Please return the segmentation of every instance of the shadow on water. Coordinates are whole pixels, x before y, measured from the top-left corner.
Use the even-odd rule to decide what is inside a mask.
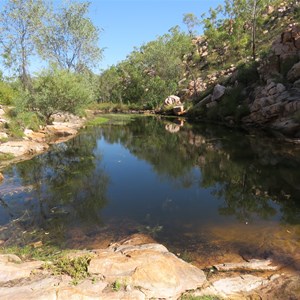
[[[257,136],[244,131],[231,130],[215,126],[185,124],[181,121],[174,122],[153,117],[134,118],[129,124],[116,125],[111,123],[98,127],[88,128],[71,141],[53,146],[52,150],[29,161],[22,162],[5,169],[5,179],[0,188],[0,239],[5,246],[17,243],[21,245],[40,240],[63,247],[94,248],[132,233],[141,232],[149,234],[175,252],[190,251],[207,261],[209,256],[220,257],[231,251],[244,256],[271,256],[286,264],[292,265],[299,269],[300,255],[296,253],[300,245],[300,148],[294,145],[284,144],[266,136]]]

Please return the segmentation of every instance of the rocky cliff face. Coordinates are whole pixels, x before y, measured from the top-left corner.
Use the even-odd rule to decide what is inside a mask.
[[[300,138],[300,25],[294,23],[289,25],[285,31],[274,41],[268,55],[252,65],[255,66],[255,72],[241,75],[240,69],[233,66],[226,70],[210,75],[210,78],[199,78],[195,81],[190,82],[187,91],[187,98],[191,99],[204,92],[204,97],[200,98],[193,108],[197,118],[205,118],[209,115],[219,114],[222,121],[229,122],[231,125],[241,123],[249,126],[266,127],[279,131],[285,136],[293,138]],[[230,113],[226,106],[229,105],[228,97],[232,97],[232,101],[237,103]],[[243,117],[238,120],[234,115],[242,106],[244,110]],[[242,99],[234,99],[232,91],[240,88],[242,91],[239,95]],[[202,116],[197,115],[197,111],[201,110]],[[250,78],[255,73],[256,78]],[[221,110],[226,112],[223,116]],[[219,111],[217,107],[222,107]],[[210,89],[211,93],[206,92]],[[218,94],[217,98],[214,94]]]
[[[289,136],[299,138],[300,136],[300,45],[300,26],[292,23],[273,44],[269,56],[261,62],[258,69],[260,76],[261,84],[254,89],[254,100],[249,103],[250,115],[244,118],[241,122],[251,125],[267,126],[280,131]]]

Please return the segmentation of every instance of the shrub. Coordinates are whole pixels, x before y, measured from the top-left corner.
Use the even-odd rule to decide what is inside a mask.
[[[8,125],[8,129],[9,129],[11,135],[15,137],[22,137],[23,135],[24,129],[30,129],[35,131],[39,130],[40,125],[44,124],[43,123],[41,119],[39,117],[35,112],[22,112],[18,113],[15,109],[10,111],[10,116],[12,117]]]
[[[215,106],[209,109],[208,108],[207,115],[208,119],[213,120],[219,120],[224,121],[227,116],[233,116],[237,122],[241,119],[241,118],[249,113],[249,110],[247,106],[243,104],[244,105],[239,105],[243,100],[244,96],[242,96],[243,86],[237,86],[227,91],[219,103]]]
[[[52,270],[53,274],[56,275],[61,275],[65,274],[71,276],[73,280],[73,284],[75,285],[79,283],[79,281],[89,277],[88,268],[89,263],[91,259],[91,257],[87,255],[79,257],[71,258],[66,257],[60,258],[54,261],[53,264],[49,265],[45,264],[45,268],[48,269]]]
[[[299,58],[298,55],[297,55],[286,58],[281,64],[280,67],[280,73],[285,77],[291,68],[298,62],[299,62]]]
[[[19,102],[19,106],[31,111],[36,111],[48,122],[53,114],[61,111],[65,112],[76,113],[93,101],[93,93],[91,88],[82,75],[72,73],[66,70],[61,70],[54,68],[42,72],[36,80],[34,80],[32,93],[25,95],[23,99]]]
[[[0,104],[7,105],[8,105],[12,104],[17,95],[17,93],[9,84],[4,82],[0,82]]]
[[[259,75],[257,70],[258,64],[257,62],[248,62],[250,63],[245,63],[238,66],[238,73],[237,78],[238,82],[243,84],[247,86],[248,85],[255,82],[259,79]]]

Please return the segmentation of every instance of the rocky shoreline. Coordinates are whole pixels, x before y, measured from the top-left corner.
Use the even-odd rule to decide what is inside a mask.
[[[203,270],[186,262],[170,252],[162,245],[157,243],[149,237],[141,234],[136,234],[117,243],[114,243],[103,249],[72,251],[63,259],[66,268],[58,268],[55,262],[31,261],[24,261],[18,256],[11,254],[4,254],[0,255],[1,272],[0,277],[0,299],[12,300],[17,299],[129,299],[193,299],[192,296],[199,300],[203,296],[211,295],[211,299],[249,299],[298,299],[300,291],[299,290],[300,274],[283,268],[269,260],[254,259],[238,262],[225,262],[221,264],[213,265]],[[85,263],[78,269],[80,260]],[[77,276],[80,272],[84,272],[84,276]]]
[[[38,131],[34,131],[27,129],[25,129],[23,138],[16,140],[11,139],[7,141],[0,143],[0,153],[11,156],[6,160],[0,161],[0,169],[1,169],[12,163],[30,159],[34,156],[42,153],[48,150],[49,145],[64,142],[71,139],[77,135],[79,129],[83,127],[87,119],[75,116],[71,114],[57,114],[53,116],[53,121],[51,125],[46,125]]]

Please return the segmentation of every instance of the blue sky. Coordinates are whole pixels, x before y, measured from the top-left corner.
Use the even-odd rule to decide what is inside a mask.
[[[100,33],[99,47],[104,49],[104,56],[100,64],[100,69],[94,71],[97,73],[111,65],[114,65],[123,60],[135,47],[139,47],[143,44],[155,39],[159,36],[167,33],[170,28],[179,25],[181,29],[186,30],[186,26],[182,22],[185,13],[193,13],[198,17],[209,10],[210,6],[214,8],[218,5],[223,3],[225,0],[86,0],[91,2],[89,16],[94,24],[99,28],[103,29]],[[39,71],[43,65],[42,61],[35,57],[31,62],[31,71]],[[54,0],[55,5],[61,4],[64,0]],[[0,10],[3,6],[6,1],[0,0]],[[65,0],[71,2],[73,0]]]
[[[199,17],[211,7],[215,7],[225,1],[217,0],[97,0],[92,0],[90,8],[90,17],[96,26],[102,28],[100,39],[100,47],[105,48],[104,57],[100,65],[103,70],[110,65],[116,64],[125,58],[132,51],[134,47],[138,47],[145,43],[155,39],[158,36],[168,32],[171,27],[178,25],[183,29],[187,28],[182,22],[184,13],[193,13]]]

